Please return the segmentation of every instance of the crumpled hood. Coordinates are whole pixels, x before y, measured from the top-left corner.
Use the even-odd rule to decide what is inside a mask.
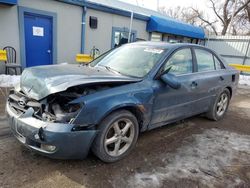
[[[124,82],[136,82],[141,80],[139,79],[125,76],[114,73],[112,71],[108,71],[105,67],[97,67],[83,66],[71,64],[60,64],[58,65],[54,65],[33,67],[25,69],[22,74],[20,86],[22,91],[29,97],[34,99],[39,100],[51,94],[59,92],[64,91],[70,87],[79,85],[97,83],[101,83]]]

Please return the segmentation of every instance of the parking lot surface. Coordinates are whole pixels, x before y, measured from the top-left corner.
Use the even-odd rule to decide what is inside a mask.
[[[241,88],[233,99],[230,106],[227,114],[223,120],[218,122],[211,121],[201,116],[191,118],[147,132],[141,134],[135,149],[128,157],[121,161],[111,164],[106,164],[102,162],[90,153],[89,157],[84,160],[59,160],[51,159],[35,154],[19,144],[17,140],[11,135],[7,122],[4,110],[5,99],[1,96],[0,115],[0,187],[151,187],[250,187],[250,89],[245,88]]]

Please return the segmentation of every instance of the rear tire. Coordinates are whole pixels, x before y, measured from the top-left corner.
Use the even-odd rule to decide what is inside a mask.
[[[212,120],[217,121],[221,120],[225,115],[229,105],[230,99],[230,92],[226,87],[217,97],[214,102],[211,106],[209,110],[206,115],[207,117],[208,118]]]
[[[103,120],[98,127],[99,132],[93,143],[92,148],[93,153],[101,160],[108,163],[115,162],[122,159],[129,154],[136,144],[138,138],[139,128],[137,118],[130,112],[126,110],[120,110],[112,113]]]

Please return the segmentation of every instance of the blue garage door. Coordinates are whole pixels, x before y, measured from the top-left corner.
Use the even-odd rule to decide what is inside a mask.
[[[53,63],[52,41],[52,18],[44,16],[25,13],[24,18],[25,39],[26,61],[26,67],[36,66],[41,65],[48,65]]]

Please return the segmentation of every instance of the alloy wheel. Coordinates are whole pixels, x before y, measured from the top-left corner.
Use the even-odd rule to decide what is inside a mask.
[[[217,110],[216,112],[218,116],[222,116],[225,112],[227,108],[229,99],[228,100],[228,95],[225,93],[223,93],[220,97],[218,102],[217,105]]]
[[[124,118],[122,119],[116,120],[110,127],[107,132],[105,138],[104,142],[105,150],[107,154],[113,157],[117,157],[121,155],[127,151],[130,147],[134,139],[135,135],[135,129],[134,125],[132,121],[126,118]]]

